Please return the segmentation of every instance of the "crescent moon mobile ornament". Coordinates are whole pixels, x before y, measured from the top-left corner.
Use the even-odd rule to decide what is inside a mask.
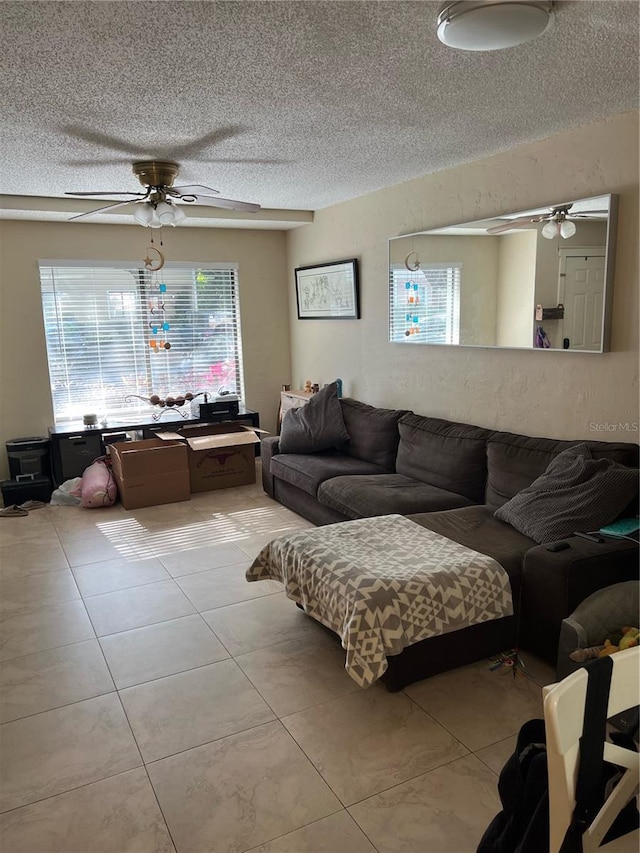
[[[406,256],[404,263],[406,268],[410,271],[416,271],[420,269],[420,263],[418,257],[417,252],[413,251]],[[415,261],[411,261],[412,256],[415,256]]]
[[[144,264],[146,269],[152,271],[158,271],[164,266],[165,260],[163,253],[153,245],[147,246],[147,255],[144,259]],[[155,260],[149,254],[154,251],[157,255],[157,260]]]

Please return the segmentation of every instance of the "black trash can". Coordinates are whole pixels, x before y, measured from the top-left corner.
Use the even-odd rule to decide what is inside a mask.
[[[42,437],[24,437],[12,439],[6,442],[6,446],[8,458],[10,478],[14,480],[23,475],[32,475],[50,478],[51,474],[50,463],[50,440]]]
[[[29,500],[49,501],[53,488],[50,464],[50,440],[42,437],[23,437],[9,440],[6,445],[9,466],[10,480],[3,480],[0,484],[0,492],[5,506],[22,503]]]

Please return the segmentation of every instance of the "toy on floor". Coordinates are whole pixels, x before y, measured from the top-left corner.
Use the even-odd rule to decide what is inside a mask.
[[[614,653],[640,644],[640,630],[636,627],[623,627],[620,632],[612,634],[611,638],[607,638],[602,645],[598,645],[590,647],[577,649],[570,653],[569,658],[578,663],[583,663],[589,660],[609,655]]]
[[[514,679],[519,675],[524,675],[525,665],[522,659],[519,655],[517,649],[511,649],[489,659],[489,670],[492,672],[504,667],[503,675],[511,672]]]

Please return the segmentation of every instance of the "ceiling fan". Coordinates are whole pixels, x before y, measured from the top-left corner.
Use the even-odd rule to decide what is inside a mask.
[[[552,207],[549,212],[530,216],[521,216],[507,221],[486,230],[488,234],[499,234],[514,229],[530,227],[541,222],[545,223],[541,232],[545,238],[552,239],[559,235],[564,238],[568,238],[576,234],[576,226],[572,220],[587,219],[604,215],[608,215],[609,211],[605,209],[569,213],[573,203]]]
[[[158,228],[164,225],[176,225],[185,220],[185,215],[179,204],[197,204],[247,212],[257,212],[261,205],[219,197],[219,190],[201,185],[172,186],[179,172],[179,164],[169,160],[143,160],[132,163],[133,172],[145,190],[144,192],[118,191],[69,191],[64,194],[76,196],[130,196],[126,200],[115,202],[94,210],[71,217],[69,221],[75,220],[119,207],[131,204],[140,205],[133,213],[135,220],[145,226]]]

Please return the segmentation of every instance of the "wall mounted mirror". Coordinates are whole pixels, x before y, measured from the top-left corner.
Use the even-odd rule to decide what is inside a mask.
[[[600,352],[608,351],[616,225],[617,197],[609,194],[510,214],[493,219],[464,223],[389,239],[390,301],[390,341],[398,343],[429,344]]]

